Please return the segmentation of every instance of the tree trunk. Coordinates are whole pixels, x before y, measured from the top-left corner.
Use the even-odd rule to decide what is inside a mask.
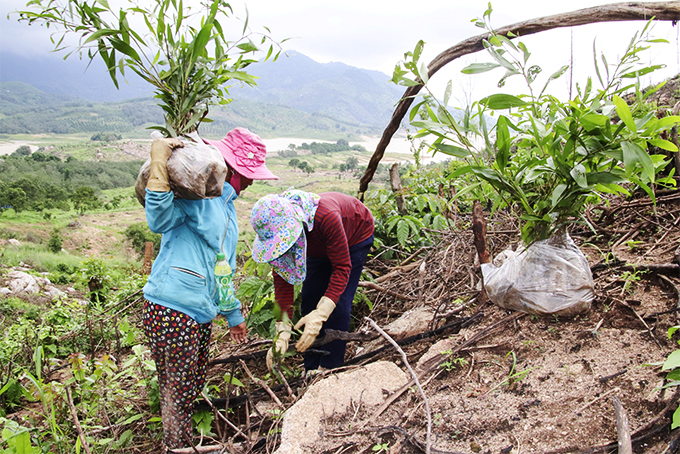
[[[145,242],[145,249],[143,266],[142,268],[143,274],[148,275],[150,274],[153,260],[153,256],[154,246],[153,242]]]
[[[480,264],[489,263],[492,261],[488,250],[486,238],[487,231],[481,203],[479,200],[475,200],[473,207],[473,215],[472,228],[474,236],[474,244],[478,254]]]
[[[495,30],[497,34],[507,36],[511,33],[517,36],[525,36],[557,28],[568,27],[601,22],[630,21],[648,20],[654,16],[656,20],[671,21],[680,21],[680,2],[631,2],[617,3],[582,9],[568,13],[553,15],[521,22]],[[363,201],[363,196],[392,137],[399,127],[401,122],[417,94],[421,89],[423,85],[416,85],[407,89],[395,110],[369,162],[366,170],[360,181],[358,198]],[[482,50],[484,40],[489,38],[490,34],[486,33],[469,38],[442,52],[428,64],[428,78],[432,77],[437,71],[452,61],[462,56]]]
[[[402,187],[400,178],[399,174],[398,163],[394,163],[391,167],[389,171],[390,177],[391,188],[395,196],[395,200],[397,205],[398,212],[402,215],[407,214],[405,207],[405,201],[402,192]]]

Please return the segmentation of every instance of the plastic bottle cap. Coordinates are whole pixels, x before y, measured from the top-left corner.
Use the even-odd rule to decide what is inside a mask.
[[[220,260],[225,260],[225,253],[221,252],[217,253],[217,258],[218,262]]]

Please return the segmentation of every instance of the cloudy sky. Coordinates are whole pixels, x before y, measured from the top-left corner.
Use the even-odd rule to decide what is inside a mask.
[[[426,44],[423,61],[428,62],[443,50],[467,38],[480,34],[482,30],[475,27],[471,20],[482,15],[487,5],[487,1],[451,0],[422,0],[418,1],[386,0],[256,0],[247,2],[230,2],[237,15],[244,16],[246,5],[250,15],[250,28],[256,32],[266,25],[276,39],[290,38],[283,47],[298,51],[321,63],[337,61],[361,68],[378,70],[390,75],[396,63],[422,39]],[[637,22],[581,26],[572,30],[550,31],[526,38],[526,43],[532,52],[533,63],[542,66],[546,75],[570,62],[572,47],[574,56],[574,81],[584,83],[586,75],[593,75],[593,40],[597,40],[598,50],[604,50],[610,63],[620,56],[631,37],[644,24]],[[8,12],[24,7],[26,0],[1,0],[0,5],[0,48],[6,51],[43,55],[51,50],[49,34],[39,27],[18,23],[16,15],[7,16]],[[572,0],[568,2],[554,2],[542,0],[492,0],[492,23],[498,27],[530,19],[608,3],[600,0]],[[460,75],[460,68],[472,62],[490,61],[487,55],[479,53],[461,59],[437,75],[435,88],[442,87],[449,79],[453,80],[455,97],[477,99],[493,90],[501,72],[472,77]],[[677,74],[680,70],[678,47],[678,27],[673,28],[669,23],[658,23],[649,37],[668,39],[669,44],[655,46],[644,58],[650,62],[666,64],[668,69],[657,75],[656,79]],[[567,90],[568,79],[557,81],[556,90]],[[513,91],[510,83],[505,91]]]

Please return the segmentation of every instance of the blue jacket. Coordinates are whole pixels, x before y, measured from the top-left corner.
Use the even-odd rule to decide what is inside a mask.
[[[238,226],[235,208],[233,202],[237,196],[234,189],[229,183],[225,183],[222,195],[216,198],[197,200],[175,199],[172,192],[157,192],[146,190],[145,209],[148,226],[153,232],[162,234],[160,251],[153,264],[150,276],[143,289],[145,297],[148,301],[185,313],[199,323],[209,323],[219,314],[218,301],[214,271],[217,252],[223,251],[233,271],[236,266],[236,248],[238,237]],[[239,303],[237,309],[221,314],[226,317],[230,328],[244,322]]]

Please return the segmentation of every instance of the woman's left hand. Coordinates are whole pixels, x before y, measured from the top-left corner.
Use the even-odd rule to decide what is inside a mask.
[[[243,322],[235,327],[230,327],[230,334],[232,341],[238,344],[246,342],[247,333],[246,324],[247,323]]]

